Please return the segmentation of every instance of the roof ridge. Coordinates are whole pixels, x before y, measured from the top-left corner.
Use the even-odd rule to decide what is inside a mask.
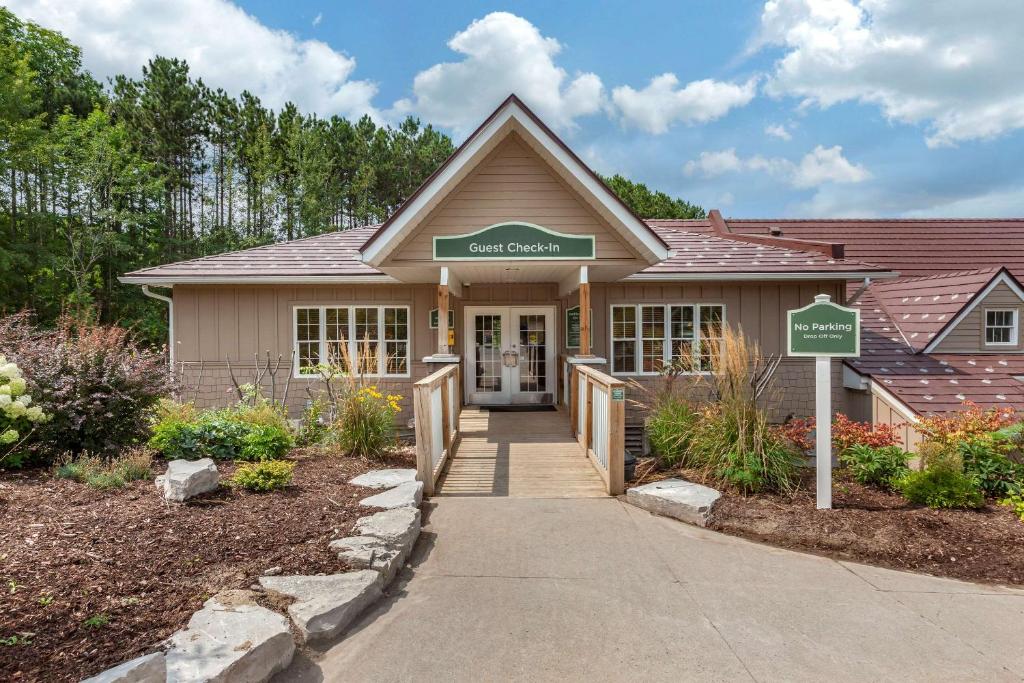
[[[855,223],[859,222],[868,223],[945,223],[1024,222],[1024,216],[1020,217],[974,218],[885,218],[837,218],[747,218],[725,217],[726,222],[753,223]]]

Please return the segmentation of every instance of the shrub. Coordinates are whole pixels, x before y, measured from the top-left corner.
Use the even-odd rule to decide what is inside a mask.
[[[833,418],[832,429],[833,448],[840,454],[855,446],[867,446],[873,448],[882,448],[899,445],[900,440],[897,426],[888,424],[877,424],[873,425],[869,422],[860,422],[852,420],[840,412]]]
[[[1000,446],[1005,443],[999,438],[975,438],[960,442],[956,447],[962,459],[964,472],[971,477],[987,496],[996,498],[1006,496],[1016,489],[1019,485],[1024,484],[1024,467],[1013,462],[1001,452]]]
[[[911,455],[898,446],[875,447],[859,444],[848,448],[840,454],[839,459],[842,464],[849,467],[854,478],[862,484],[891,488],[894,482],[906,475],[909,471],[907,463]]]
[[[309,402],[304,409],[296,438],[297,444],[303,446],[312,446],[322,443],[327,435],[328,428],[324,421],[324,415],[326,407],[325,400],[317,399]]]
[[[160,452],[168,459],[194,459],[209,457],[220,460],[270,460],[282,457],[293,445],[292,437],[285,428],[276,424],[264,424],[239,418],[238,413],[231,410],[213,410],[200,413],[191,420],[182,420],[179,414],[171,413],[155,424],[149,445]]]
[[[678,396],[667,394],[660,398],[647,419],[647,432],[652,451],[656,455],[663,466],[670,467],[681,464],[688,447],[693,428],[698,416],[689,402]]]
[[[121,488],[129,482],[152,479],[152,453],[144,448],[135,448],[114,459],[108,459],[86,453],[74,456],[68,452],[55,468],[55,476],[80,482],[101,490]]]
[[[377,458],[393,448],[396,442],[395,419],[400,410],[401,395],[383,395],[374,384],[347,393],[339,403],[339,414],[334,426],[337,443],[345,454],[362,457]]]
[[[923,418],[915,425],[916,429],[925,435],[928,440],[943,444],[955,444],[978,437],[983,437],[1007,427],[1016,421],[1015,411],[1009,407],[983,409],[971,402],[965,402],[965,409],[955,413]]]
[[[1018,490],[1000,501],[1001,504],[1011,507],[1014,514],[1024,523],[1024,491]]]
[[[948,446],[934,442],[925,442],[918,451],[925,469],[910,472],[896,482],[895,486],[910,503],[936,508],[977,508],[984,505],[984,495],[973,479],[964,473],[962,457]]]
[[[233,484],[251,491],[260,492],[266,492],[286,487],[292,480],[295,463],[290,461],[278,460],[245,464],[237,469],[231,480]]]
[[[813,433],[815,426],[815,420],[813,417],[789,419],[775,428],[780,436],[785,439],[801,452],[805,453],[815,448],[815,442],[813,438]]]
[[[32,405],[32,396],[27,393],[27,384],[18,365],[8,361],[4,355],[0,355],[0,465],[19,466],[24,456],[17,450],[37,427],[52,418],[38,405]]]
[[[171,379],[161,354],[138,346],[123,328],[92,325],[64,318],[55,330],[43,331],[32,330],[26,314],[5,318],[0,325],[0,351],[20,365],[40,407],[53,418],[39,425],[25,447],[36,461],[47,462],[63,451],[84,452],[112,456],[124,448],[145,441],[149,428],[148,414],[170,389]]]

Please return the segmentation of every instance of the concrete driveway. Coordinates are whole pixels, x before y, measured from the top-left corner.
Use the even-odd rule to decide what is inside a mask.
[[[1024,592],[867,567],[763,546],[657,517],[614,499],[443,498],[433,501],[411,568],[345,638],[308,658],[302,656],[277,680],[298,681],[689,681],[693,680],[822,681],[1024,681]]]

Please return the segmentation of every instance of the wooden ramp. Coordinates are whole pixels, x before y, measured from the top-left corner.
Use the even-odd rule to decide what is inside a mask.
[[[461,440],[439,483],[438,496],[500,496],[538,498],[606,497],[604,482],[569,432],[568,418],[564,410],[545,412],[491,412],[485,409],[466,407],[462,412],[460,423]]]

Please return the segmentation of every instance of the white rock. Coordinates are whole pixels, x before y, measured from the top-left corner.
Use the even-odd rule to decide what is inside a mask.
[[[362,500],[359,504],[366,507],[376,507],[390,509],[401,507],[417,507],[422,500],[423,482],[414,481],[403,483],[396,487]]]
[[[378,489],[385,488],[392,488],[408,482],[412,482],[416,480],[416,469],[385,469],[381,470],[372,470],[356,477],[349,482],[358,486]]]
[[[197,495],[217,489],[219,482],[219,474],[213,459],[205,458],[196,461],[180,460],[169,461],[166,473],[156,478],[156,485],[162,492],[165,499],[180,502]]]
[[[381,595],[382,575],[374,570],[362,570],[355,572],[323,576],[296,576],[262,577],[259,582],[266,589],[292,597],[296,599],[288,608],[288,613],[305,642],[331,638],[342,633],[347,626]]]
[[[130,660],[83,681],[81,683],[163,683],[166,679],[166,664],[164,652],[157,652]]]
[[[338,558],[359,569],[371,569],[380,573],[382,577],[382,585],[386,586],[392,580],[406,558],[406,554],[402,548],[395,547],[378,538],[369,536],[357,536],[333,540],[328,547],[337,554]]]
[[[717,490],[695,483],[676,478],[672,478],[628,489],[626,496],[627,502],[657,514],[667,516],[700,526],[707,526],[715,503],[722,496]]]
[[[261,683],[288,666],[294,654],[295,644],[286,618],[261,606],[229,600],[221,596],[216,596],[206,602],[201,610],[193,614],[186,628],[175,633],[170,639],[171,647],[166,656],[167,683]]]
[[[354,528],[356,535],[376,537],[407,554],[411,549],[420,532],[420,509],[413,507],[401,507],[376,513],[372,515],[360,518],[356,522]]]

